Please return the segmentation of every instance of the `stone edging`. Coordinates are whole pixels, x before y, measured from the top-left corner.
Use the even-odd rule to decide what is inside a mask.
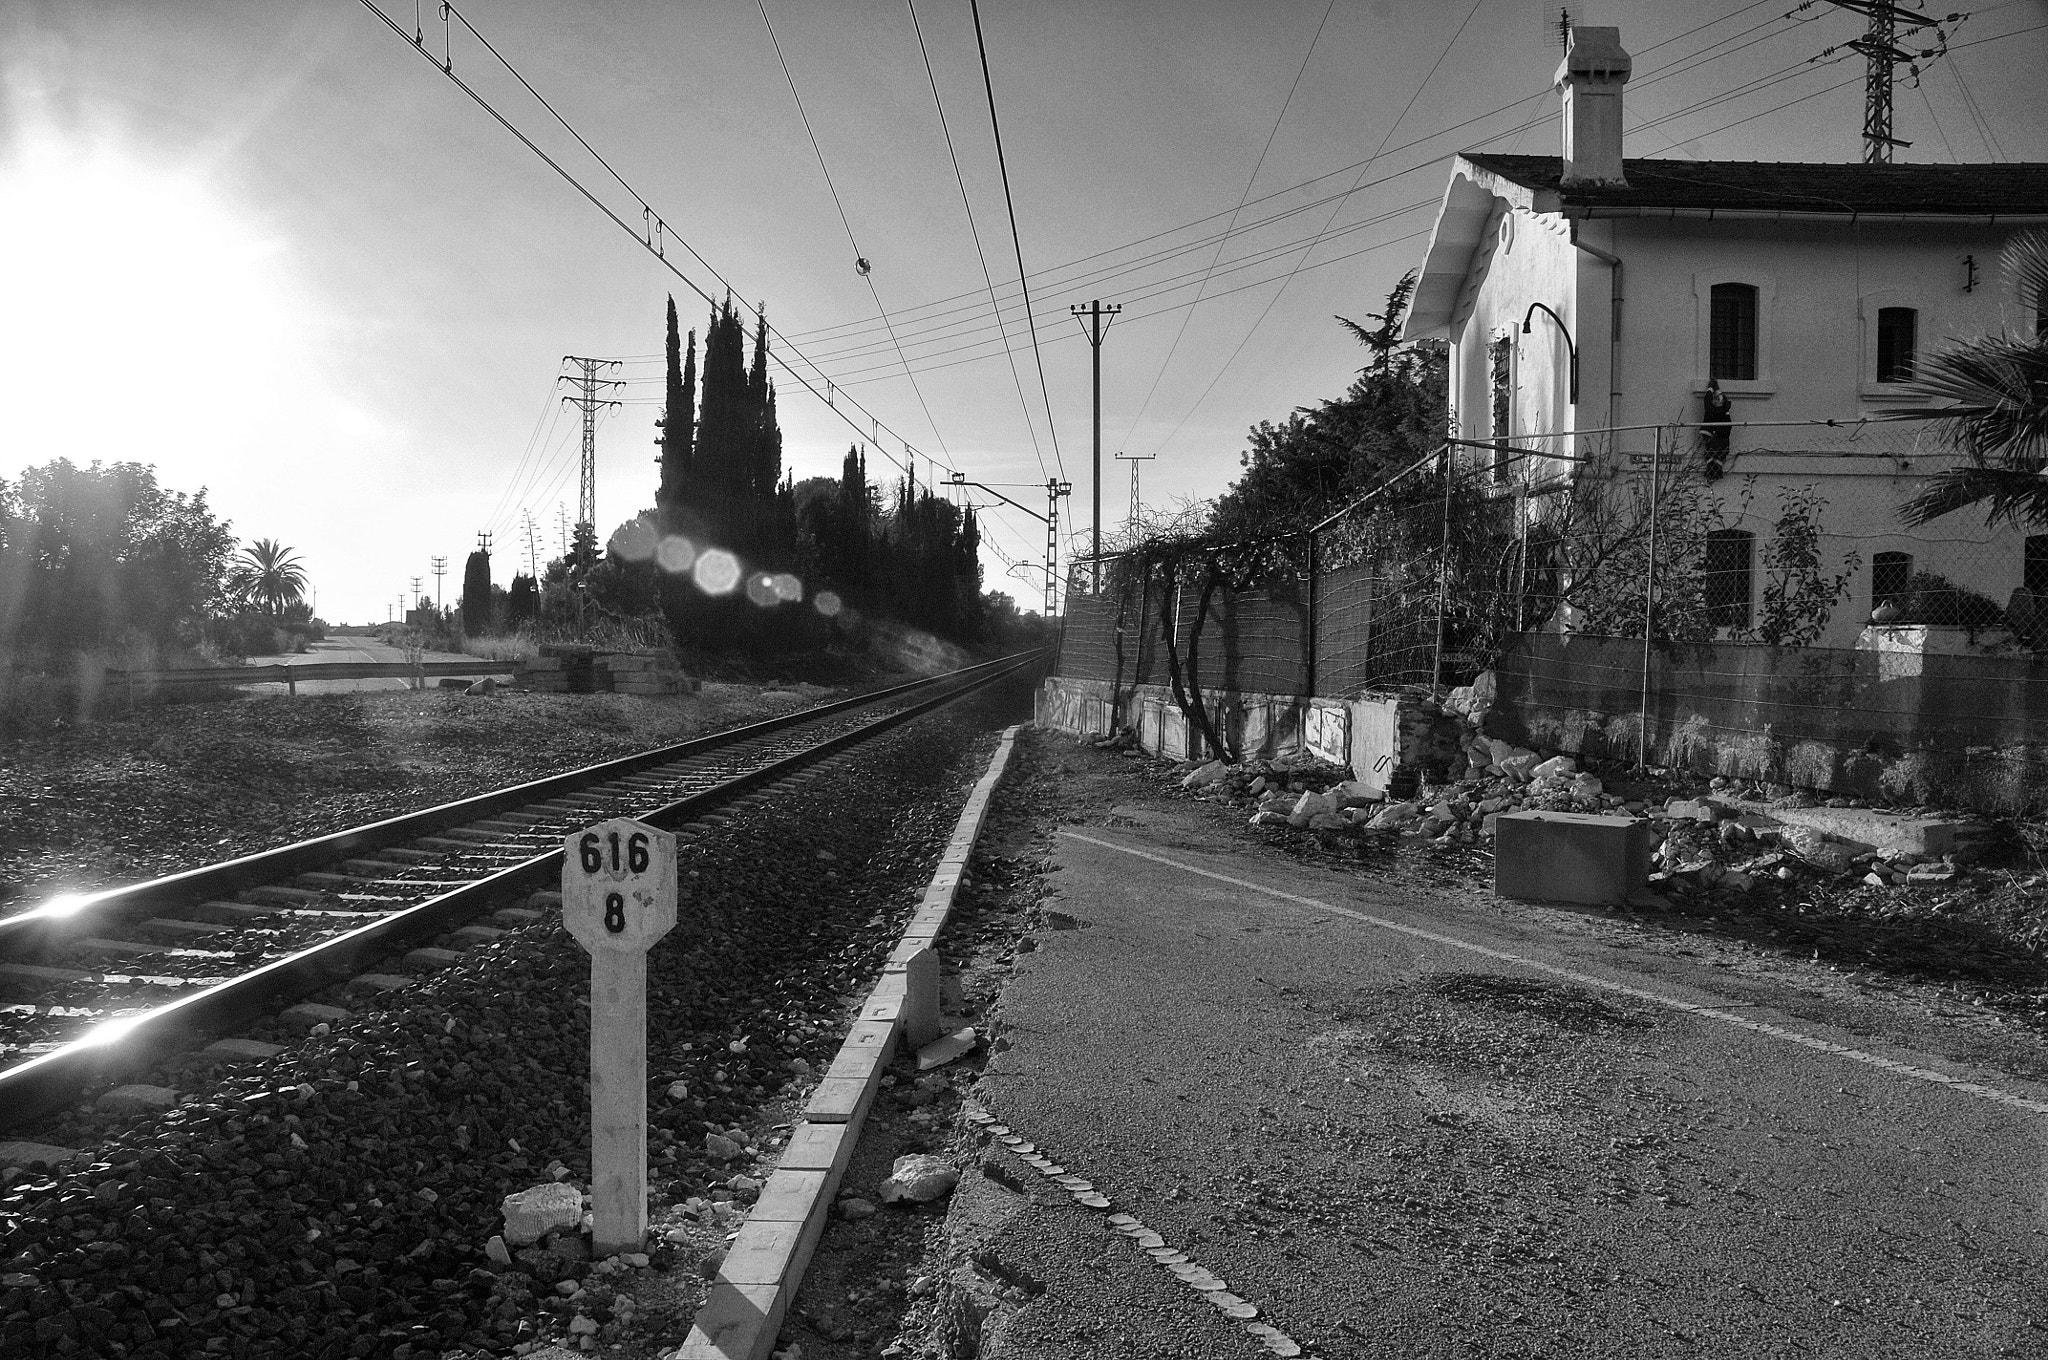
[[[994,793],[1013,751],[1020,724],[1005,729],[986,773],[971,792],[935,873],[892,956],[889,969],[869,995],[840,1050],[814,1092],[777,1165],[736,1237],[685,1342],[671,1354],[674,1360],[764,1360],[770,1354],[787,1308],[797,1294],[882,1075],[890,1063],[902,1025],[904,958],[934,945],[951,909]]]
[[[1301,1345],[1279,1328],[1259,1320],[1262,1309],[1229,1291],[1228,1282],[1194,1261],[1188,1254],[1169,1245],[1161,1234],[1127,1212],[1110,1212],[1114,1202],[1091,1181],[1072,1172],[1046,1155],[1044,1150],[977,1105],[968,1105],[964,1116],[998,1145],[1067,1193],[1077,1204],[1106,1214],[1109,1227],[1130,1240],[1158,1265],[1217,1309],[1225,1318],[1242,1323],[1245,1331],[1275,1356],[1296,1357],[1305,1354]]]

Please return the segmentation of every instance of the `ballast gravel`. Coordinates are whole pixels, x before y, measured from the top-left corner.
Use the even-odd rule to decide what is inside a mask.
[[[168,1069],[138,1076],[191,1093],[176,1111],[106,1123],[79,1111],[34,1134],[41,1141],[91,1149],[89,1158],[19,1176],[0,1198],[0,1354],[132,1357],[411,1357],[511,1353],[546,1338],[571,1348],[650,1357],[681,1338],[694,1292],[672,1289],[668,1316],[633,1307],[635,1276],[687,1267],[688,1232],[656,1233],[642,1264],[591,1263],[582,1237],[556,1233],[492,1259],[503,1197],[546,1180],[588,1185],[588,961],[551,913],[401,994],[346,1000],[357,1012],[332,1032],[295,1040],[266,1025],[251,1034],[290,1045],[279,1056],[206,1080]],[[780,1136],[763,1111],[798,1097],[835,1050],[846,1020],[911,910],[1002,722],[1015,720],[1026,690],[1012,682],[917,722],[823,768],[793,788],[741,806],[681,851],[683,902],[678,929],[650,954],[649,1140],[656,1215],[682,1204],[698,1223],[736,1225]]]

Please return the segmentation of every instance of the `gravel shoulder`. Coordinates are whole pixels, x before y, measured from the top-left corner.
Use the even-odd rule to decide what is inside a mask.
[[[974,875],[984,914],[947,950],[969,992],[987,994],[992,1050],[969,1097],[1257,1306],[1276,1336],[1251,1334],[1002,1142],[961,1119],[951,1149],[967,1169],[943,1232],[911,1273],[897,1353],[937,1357],[1365,1355],[2027,1355],[2043,1351],[2044,1118],[1735,1028],[1140,861],[1056,835],[1063,827],[1540,961],[1727,1010],[2041,1100],[2044,1053],[2035,1028],[1928,981],[1839,969],[1675,912],[1665,921],[1499,902],[1452,853],[1391,843],[1364,860],[1307,837],[1244,827],[1241,811],[1178,793],[1170,768],[1033,733],[1005,787]]]
[[[549,1346],[649,1360],[682,1340],[706,1279],[896,938],[1002,725],[1022,715],[1027,685],[1019,680],[911,724],[814,772],[792,790],[753,797],[682,849],[683,920],[649,957],[651,1240],[645,1265],[591,1263],[583,1238],[551,1235],[503,1265],[486,1255],[503,1196],[549,1179],[588,1185],[588,960],[553,914],[382,1000],[334,992],[355,1014],[329,1032],[304,1036],[259,1023],[246,1036],[285,1045],[259,1063],[170,1065],[137,1078],[181,1090],[183,1101],[167,1113],[118,1118],[79,1109],[36,1135],[87,1154],[65,1165],[13,1174],[0,1194],[0,1355],[387,1357],[546,1354]],[[875,1227],[876,1251],[913,1257],[919,1220],[902,1218]],[[909,1118],[900,1145],[936,1150],[944,1135]],[[862,1275],[863,1299],[888,1299]]]
[[[476,697],[446,690],[283,696],[166,704],[0,745],[0,914],[25,909],[58,891],[91,891],[259,851],[803,708],[847,693],[818,687],[707,683],[700,694],[655,699],[613,694],[551,695],[508,692]]]

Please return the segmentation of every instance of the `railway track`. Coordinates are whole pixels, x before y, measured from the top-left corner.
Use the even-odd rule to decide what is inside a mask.
[[[688,827],[865,739],[1031,665],[1028,657],[1004,659],[183,873],[64,900],[0,921],[0,1129],[20,1129],[77,1099],[80,1093],[273,1011],[306,1026],[341,1015],[302,999],[344,981],[350,990],[395,991],[541,913],[525,899],[552,888],[559,875],[562,839],[574,829],[611,816],[631,816],[688,834]],[[261,1056],[248,1041],[222,1040],[222,1056]]]

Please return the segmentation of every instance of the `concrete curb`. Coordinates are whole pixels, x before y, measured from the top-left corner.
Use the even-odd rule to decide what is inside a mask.
[[[957,895],[959,883],[1023,724],[1007,727],[987,770],[970,794],[934,876],[892,956],[889,965],[810,1100],[783,1155],[737,1235],[684,1343],[671,1354],[674,1360],[767,1360],[829,1215],[841,1178],[903,1026],[905,959],[935,943]]]

